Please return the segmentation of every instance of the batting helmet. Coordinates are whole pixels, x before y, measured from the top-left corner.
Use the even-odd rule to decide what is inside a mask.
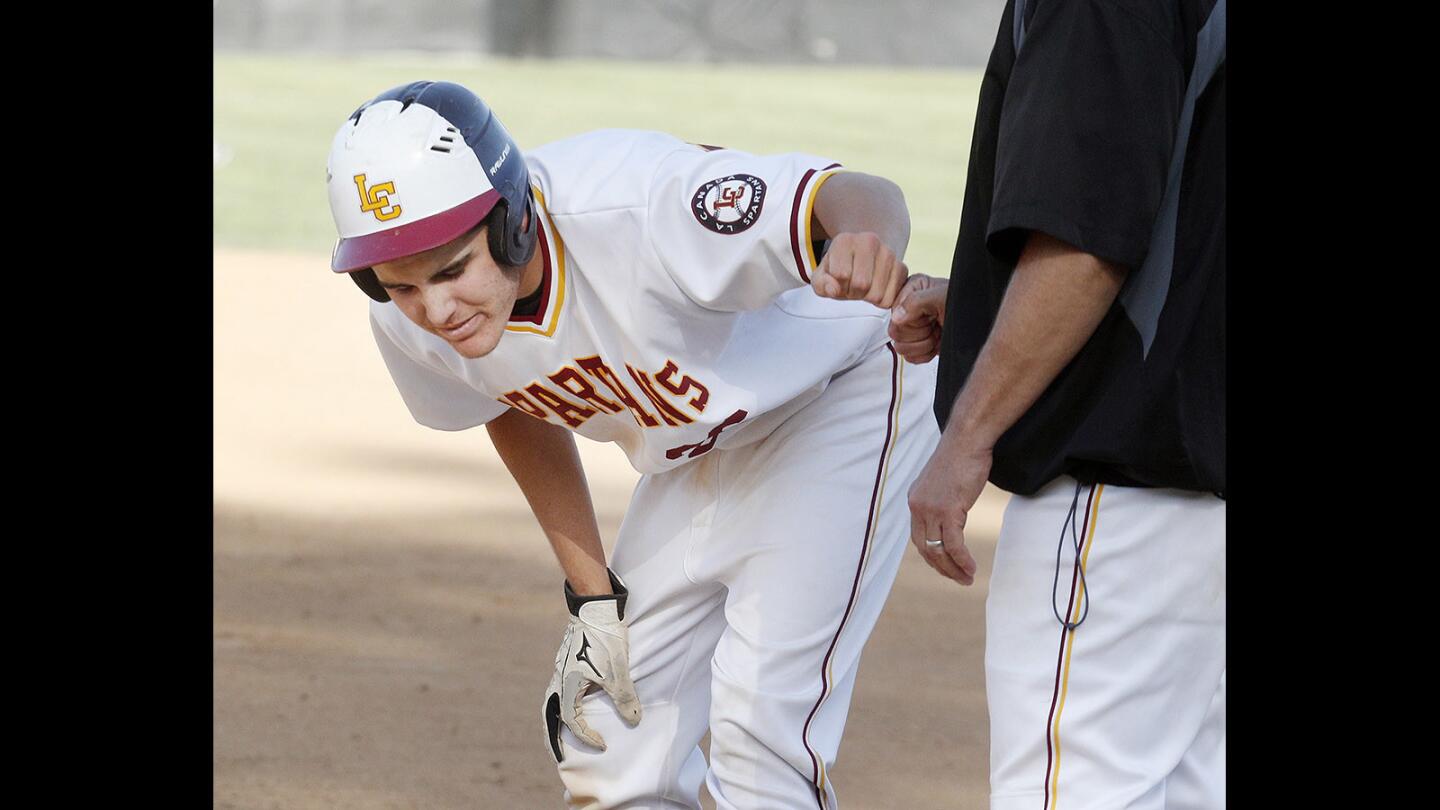
[[[390,89],[358,108],[336,133],[327,162],[327,181],[330,204],[339,235],[331,260],[332,271],[348,274],[371,298],[383,302],[390,300],[371,267],[445,244],[487,220],[490,252],[497,264],[524,265],[534,253],[537,232],[528,172],[517,144],[482,99],[457,83],[420,81]]]

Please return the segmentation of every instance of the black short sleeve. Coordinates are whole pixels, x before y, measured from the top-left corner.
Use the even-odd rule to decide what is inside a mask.
[[[1143,262],[1163,193],[1187,78],[1170,21],[1152,11],[1156,6],[1117,0],[1031,0],[1035,5],[1006,91],[1000,122],[993,203],[986,244],[997,260],[1014,265],[1028,231],[1039,230],[1106,260],[1134,269]]]

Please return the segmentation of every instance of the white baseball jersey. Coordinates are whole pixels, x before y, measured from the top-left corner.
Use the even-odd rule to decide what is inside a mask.
[[[839,167],[832,161],[805,154],[762,156],[690,144],[663,133],[604,129],[547,145],[526,155],[539,209],[544,273],[538,314],[513,318],[496,349],[483,358],[463,359],[443,340],[412,324],[394,304],[371,303],[372,326],[384,360],[416,421],[431,427],[453,431],[483,424],[513,407],[596,440],[620,444],[638,472],[652,473],[674,468],[715,448],[737,447],[758,440],[824,390],[830,378],[885,342],[886,312],[867,303],[823,300],[807,287],[815,262],[810,225],[816,192]]]

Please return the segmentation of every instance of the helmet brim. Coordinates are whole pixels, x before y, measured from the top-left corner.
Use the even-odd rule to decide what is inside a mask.
[[[331,265],[334,272],[345,273],[372,267],[376,264],[394,260],[440,246],[464,234],[480,223],[491,211],[502,197],[498,191],[491,189],[464,203],[428,217],[400,226],[363,235],[339,239],[332,255]]]

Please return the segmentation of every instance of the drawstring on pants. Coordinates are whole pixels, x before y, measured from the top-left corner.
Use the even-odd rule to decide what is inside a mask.
[[[1090,606],[1085,578],[1084,566],[1080,564],[1080,546],[1076,518],[1078,506],[1078,497],[1084,484],[1077,479],[1075,490],[1065,523],[1062,526],[1058,543],[1054,578],[1052,582],[1052,611],[1059,622],[1070,632],[1076,629],[1087,619]],[[1058,583],[1061,552],[1064,546],[1066,528],[1069,529],[1076,560],[1075,565],[1079,568],[1080,586],[1080,597],[1084,603],[1083,611],[1078,621],[1072,623],[1061,615],[1057,605]]]

